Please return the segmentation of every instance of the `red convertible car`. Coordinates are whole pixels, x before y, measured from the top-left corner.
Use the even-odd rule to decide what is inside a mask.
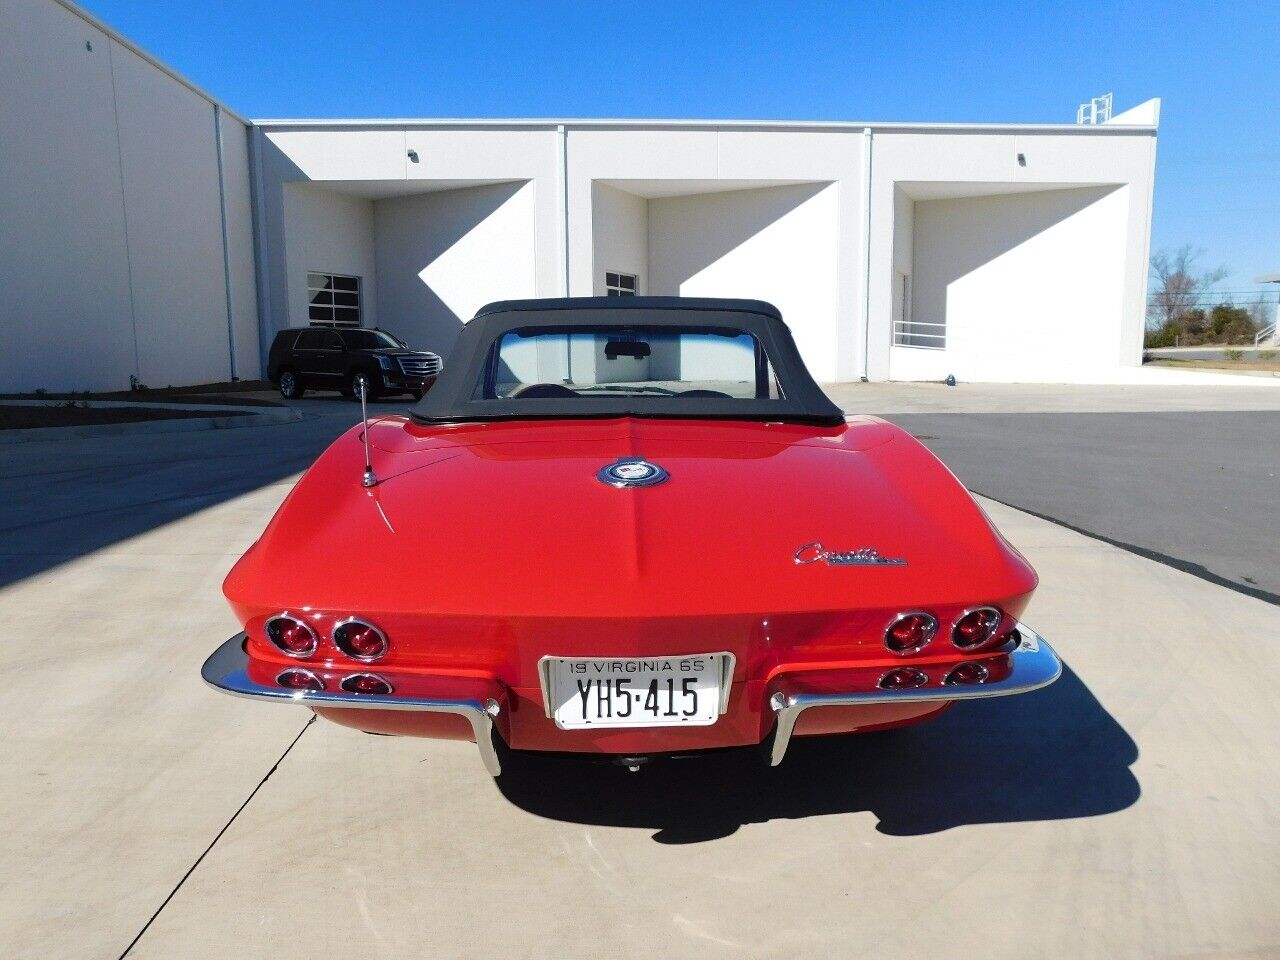
[[[230,694],[304,705],[333,722],[376,733],[473,740],[492,775],[508,750],[596,755],[635,768],[653,757],[759,744],[777,765],[795,738],[873,730],[923,721],[959,700],[1028,692],[1056,680],[1061,664],[1044,640],[1018,620],[1038,578],[946,467],[908,433],[876,417],[843,415],[811,379],[776,308],[758,301],[636,297],[514,301],[488,305],[464,328],[434,389],[406,415],[381,416],[345,432],[305,474],[260,537],[230,572],[223,589],[245,631],[222,644],[203,666],[204,680]]]

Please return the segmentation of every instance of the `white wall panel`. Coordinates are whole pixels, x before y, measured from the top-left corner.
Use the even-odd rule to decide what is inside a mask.
[[[1101,338],[1094,364],[1105,366],[1136,362],[1141,335],[1154,137],[1145,129],[876,128],[870,141],[861,127],[828,129],[710,124],[692,127],[655,122],[652,126],[565,124],[565,139],[546,124],[350,126],[269,129],[266,135],[281,148],[266,160],[267,261],[273,275],[284,238],[276,233],[279,184],[319,177],[348,181],[349,189],[398,193],[417,179],[429,190],[454,191],[460,180],[519,176],[533,184],[534,291],[543,296],[558,293],[567,259],[568,288],[575,296],[601,292],[608,269],[638,273],[646,293],[695,293],[770,298],[784,309],[806,356],[824,379],[887,378],[894,320],[909,309],[905,277],[914,295],[918,271],[913,204],[1020,190],[1007,204],[1034,218],[1039,210],[1033,194],[1090,186],[1131,185],[1122,222],[1105,227],[1122,236],[1119,308],[1108,302],[1107,315],[1122,326],[1118,336]],[[419,283],[379,276],[382,293],[428,316],[426,336],[445,340],[465,309],[448,305],[485,279],[463,256],[483,260],[488,248],[452,242],[458,228],[445,223],[427,245],[450,242],[449,253],[436,263],[433,293],[456,290],[432,305]],[[976,249],[1002,241],[1002,220],[967,222]],[[377,242],[380,265],[416,235],[401,224]],[[377,199],[378,210],[401,210],[412,224],[412,206],[432,200]],[[391,159],[407,149],[418,155],[400,170]],[[866,145],[873,142],[870,183],[864,183]],[[859,324],[866,298],[868,325]],[[1100,280],[1094,291],[1115,292]],[[464,203],[450,215],[466,218]]]
[[[379,200],[373,204],[381,324],[415,345],[447,355],[462,325],[482,306],[495,300],[528,298],[538,295],[535,188],[533,183],[503,183]]]
[[[695,296],[756,298],[775,304],[781,311],[812,374],[819,380],[836,380],[838,188],[833,185],[807,184],[650,200],[650,293]]]
[[[1117,299],[1107,305],[1106,314],[1117,327],[1115,336],[1109,336],[1090,353],[1077,353],[1075,365],[1056,374],[1077,380],[1140,364],[1150,225],[1150,198],[1154,172],[1154,135],[1149,131],[1099,127],[1064,131],[1030,131],[1013,128],[992,131],[876,130],[874,138],[869,285],[868,374],[872,380],[888,378],[894,311],[899,299],[895,266],[897,192],[906,190],[920,202],[1012,191],[1000,208],[1016,218],[1016,208],[1025,207],[1027,216],[1035,217],[1043,204],[1034,198],[1056,189],[1128,185],[1124,198],[1113,201],[1125,211],[1118,221],[1106,223],[1107,235],[1080,239],[1080,244],[1114,252],[1121,277],[1119,289],[1107,288]],[[1004,221],[965,220],[966,227],[978,247],[1000,237]],[[894,347],[893,378],[908,378],[907,369],[933,369],[937,365]],[[917,278],[921,271],[918,217],[914,265]]]
[[[824,284],[820,296],[833,296],[835,341],[822,347],[833,377],[851,378],[861,366],[861,344],[854,334],[862,295],[862,264],[866,257],[861,251],[863,135],[860,129],[824,130],[739,129],[710,124],[704,129],[666,127],[658,122],[652,129],[570,127],[568,134],[568,199],[570,290],[576,296],[595,292],[598,281],[597,245],[600,241],[586,227],[593,223],[593,185],[599,181],[622,182],[636,193],[655,197],[650,204],[679,202],[670,191],[709,196],[712,189],[744,194],[762,185],[751,181],[792,181],[800,190],[815,182],[838,184],[828,201],[833,204],[834,229],[826,234],[825,262],[834,262],[832,291]],[[649,273],[657,275],[654,259],[660,255],[651,228]],[[722,296],[745,296],[725,286]],[[649,282],[648,293],[666,292]],[[778,268],[767,264],[767,274]]]
[[[214,117],[210,104],[122,46],[113,43],[114,68],[139,364],[138,377],[151,387],[228,379],[230,371]]]
[[[600,296],[606,293],[606,272],[620,272],[638,276],[638,294],[643,295],[649,292],[649,271],[648,252],[649,240],[648,217],[648,200],[599,182],[592,184],[591,236],[593,243],[593,293]]]
[[[272,130],[267,135],[267,139],[277,152],[277,174],[284,180],[300,181],[405,179],[408,164],[404,130],[363,130],[347,131],[337,138],[331,131],[305,130]]]
[[[233,324],[237,374],[241,380],[255,379],[261,376],[252,207],[250,184],[248,143],[249,134],[246,125],[223,113],[222,117],[223,133],[224,173]]]
[[[7,0],[0,4],[0,282],[4,291],[3,324],[5,349],[0,350],[0,390],[126,388],[135,364],[132,312],[108,38],[65,9],[45,0]]]
[[[364,326],[378,326],[379,320],[374,235],[373,201],[341,194],[308,184],[285,184],[283,192],[283,228],[288,239],[286,251],[287,327],[308,326],[308,272],[318,272],[361,277],[361,321]]]
[[[1127,188],[1093,187],[1068,190],[915,202],[911,317],[916,322],[946,322],[946,349],[893,348],[891,363],[892,379],[941,379],[950,374],[967,381],[1060,382],[1092,378],[1092,370],[1116,355],[1123,326],[1126,233],[1129,199]]]
[[[0,352],[0,389],[123,389],[133,374],[149,385],[181,384],[225,378],[230,370],[213,102],[71,11],[48,0],[6,0],[0,7],[0,276],[7,297],[6,333],[21,349]],[[253,302],[240,297],[234,305],[240,325],[257,326]],[[242,211],[249,201],[246,176],[229,188],[228,199]],[[238,223],[240,243],[248,236]]]

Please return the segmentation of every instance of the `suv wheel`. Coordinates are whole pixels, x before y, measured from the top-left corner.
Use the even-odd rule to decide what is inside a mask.
[[[357,370],[350,374],[347,385],[349,395],[358,401],[363,394],[367,402],[377,398],[377,386],[372,376],[367,371]]]
[[[284,398],[292,400],[301,398],[306,391],[301,385],[296,372],[292,369],[287,368],[281,371],[279,382],[279,391]]]

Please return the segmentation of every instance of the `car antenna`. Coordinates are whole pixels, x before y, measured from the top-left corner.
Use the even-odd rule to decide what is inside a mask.
[[[368,436],[368,424],[366,400],[367,390],[365,378],[358,378],[356,385],[361,405],[362,419],[362,433],[365,458],[365,462],[362,480],[362,484],[366,489],[375,486],[378,481],[371,464]]]

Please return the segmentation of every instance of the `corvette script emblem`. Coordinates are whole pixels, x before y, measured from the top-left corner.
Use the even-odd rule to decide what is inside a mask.
[[[827,549],[819,542],[813,542],[798,548],[793,555],[796,564],[803,565],[821,561],[833,566],[883,565],[896,566],[908,565],[904,558],[882,557],[874,547],[863,547],[848,551],[838,552]]]

